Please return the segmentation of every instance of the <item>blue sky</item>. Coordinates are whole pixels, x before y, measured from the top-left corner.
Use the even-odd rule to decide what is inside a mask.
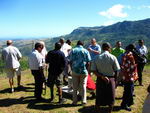
[[[148,18],[150,18],[150,0],[0,0],[0,38],[9,37],[51,37],[63,35],[71,33],[72,31],[73,30],[79,27],[89,27],[105,25],[110,25],[114,23],[119,22],[126,20],[132,21],[136,20],[140,20]]]

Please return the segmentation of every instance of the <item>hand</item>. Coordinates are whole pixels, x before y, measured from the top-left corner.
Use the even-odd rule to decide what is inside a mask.
[[[102,77],[103,80],[107,83],[109,83],[109,78],[107,77]]]
[[[88,51],[92,51],[92,49],[90,48],[88,48]]]

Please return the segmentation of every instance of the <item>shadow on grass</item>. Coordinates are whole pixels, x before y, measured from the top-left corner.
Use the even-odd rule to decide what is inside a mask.
[[[79,112],[80,113],[97,113],[96,108],[95,110],[94,106],[86,106],[88,107],[84,107],[78,110]],[[101,107],[101,111],[100,109],[101,113],[108,113],[108,107]],[[120,111],[120,109],[121,111],[120,106],[114,106],[113,111]]]
[[[72,105],[70,104],[65,103],[60,105],[60,104],[54,102],[52,103],[49,102],[49,100],[40,101],[36,100],[33,96],[28,96],[30,97],[22,97],[18,99],[12,98],[10,98],[0,99],[0,107],[11,107],[13,105],[27,104],[27,108],[30,109],[45,110],[50,110],[59,108],[63,107],[67,108],[65,107],[72,107]]]
[[[30,87],[26,87],[22,86],[24,87],[18,88],[13,89],[16,91],[14,92],[22,91],[29,92],[33,92],[34,90],[33,89],[35,88]],[[0,94],[5,93],[10,93],[10,88],[6,88],[6,89],[0,91]]]

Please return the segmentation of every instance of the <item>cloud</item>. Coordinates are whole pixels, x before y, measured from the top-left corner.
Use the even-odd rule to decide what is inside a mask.
[[[149,8],[150,10],[150,5],[143,5],[142,8]]]
[[[123,13],[123,8],[124,8],[126,7],[120,4],[119,4],[112,6],[112,7],[105,11],[99,12],[99,14],[108,18],[117,17],[124,18],[128,16],[128,14],[124,12]],[[128,6],[128,8],[132,8],[130,7]]]
[[[134,7],[139,10],[146,9],[150,9],[150,5],[141,5],[143,6]]]

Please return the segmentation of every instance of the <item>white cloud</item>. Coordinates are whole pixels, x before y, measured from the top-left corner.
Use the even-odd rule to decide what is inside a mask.
[[[141,5],[143,6],[134,7],[139,10],[146,9],[150,9],[150,5]]]
[[[143,5],[142,8],[150,8],[150,5],[146,6],[148,5]]]
[[[114,17],[118,17],[123,18],[128,16],[128,14],[124,12],[123,13],[123,8],[124,8],[126,7],[120,4],[118,4],[113,6],[112,7],[105,11],[99,12],[100,15],[110,18]],[[130,8],[129,5],[128,8]]]

